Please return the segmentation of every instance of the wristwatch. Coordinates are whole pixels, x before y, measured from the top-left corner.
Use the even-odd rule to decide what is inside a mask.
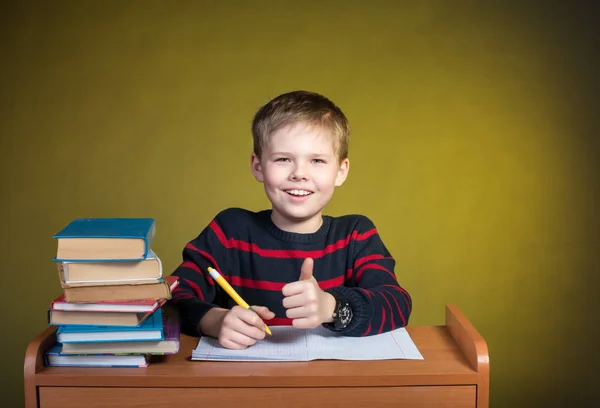
[[[348,301],[340,297],[334,296],[336,303],[335,308],[333,314],[333,329],[340,330],[346,328],[350,323],[352,319],[353,315],[352,309]]]

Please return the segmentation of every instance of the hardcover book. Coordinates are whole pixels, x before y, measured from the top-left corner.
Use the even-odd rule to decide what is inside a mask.
[[[100,262],[115,261],[138,261],[146,258],[155,236],[155,221],[151,218],[84,218],[73,220],[54,236],[58,243],[57,254],[54,260],[58,262],[73,261]]]
[[[143,260],[132,262],[74,262],[68,261],[56,263],[59,275],[60,282],[62,287],[129,284],[150,283],[162,277],[163,270],[161,261],[153,250],[149,248],[147,256]]]
[[[102,301],[91,303],[68,303],[63,293],[51,302],[50,309],[53,311],[67,311],[90,312],[96,313],[109,312],[136,313],[154,312],[157,308],[162,306],[166,301],[166,299],[161,299],[157,300],[153,299],[131,300],[123,301]]]
[[[118,341],[155,341],[164,339],[164,335],[162,319],[162,309],[157,309],[152,315],[139,326],[134,327],[122,326],[71,325],[62,325],[58,327],[57,334],[57,341],[61,343],[78,342]]]
[[[50,309],[48,312],[48,323],[51,325],[81,325],[112,326],[138,326],[154,313],[152,312],[139,313],[125,312],[113,312],[81,311],[72,311],[54,310]]]
[[[163,299],[170,299],[172,295],[172,290],[178,285],[178,280],[173,276],[168,276],[157,280],[153,283],[149,283],[130,285],[114,285],[92,286],[86,286],[63,288],[64,295],[67,302],[80,303],[91,303],[107,301],[122,301],[152,299],[156,300]]]
[[[145,354],[158,355],[175,354],[179,351],[180,339],[180,326],[179,317],[176,311],[169,307],[162,308],[163,314],[163,325],[164,339],[156,341],[135,341],[113,342],[75,343],[63,343],[62,354]]]
[[[57,343],[49,348],[44,355],[45,364],[48,366],[63,367],[147,367],[149,364],[150,357],[146,355],[64,355],[61,351],[61,344]]]

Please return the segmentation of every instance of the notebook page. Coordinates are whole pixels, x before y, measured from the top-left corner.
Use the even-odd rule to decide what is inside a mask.
[[[321,327],[310,330],[299,329],[289,326],[276,326],[271,328],[273,334],[244,350],[232,350],[222,347],[217,340],[209,337],[202,337],[192,355],[192,360],[233,361],[304,361],[320,359],[339,360],[377,360],[400,359],[424,359],[406,330],[402,328],[383,334],[365,337],[347,337]]]
[[[344,336],[321,327],[311,331],[307,331],[308,359],[367,360],[410,359],[423,359],[423,358],[407,331],[403,328],[397,329],[391,332],[365,337],[350,337]]]
[[[242,350],[232,350],[222,347],[216,339],[205,336],[201,338],[196,348],[192,353],[192,360],[233,361],[308,361],[308,356],[307,339],[305,330],[300,330],[290,326],[275,326],[270,328],[272,333],[252,346]]]

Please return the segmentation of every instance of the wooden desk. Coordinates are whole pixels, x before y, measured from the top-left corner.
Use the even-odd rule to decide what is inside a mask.
[[[190,361],[191,353],[199,339],[182,335],[179,354],[171,356],[155,356],[147,368],[90,368],[44,367],[43,353],[55,342],[55,327],[49,328],[30,342],[26,352],[24,366],[26,408],[134,407],[147,408],[226,407],[238,405],[245,408],[338,406],[351,407],[470,407],[487,408],[489,397],[489,363],[487,346],[484,340],[456,306],[447,305],[445,326],[417,326],[406,327],[425,360],[356,361],[268,362],[210,362]]]

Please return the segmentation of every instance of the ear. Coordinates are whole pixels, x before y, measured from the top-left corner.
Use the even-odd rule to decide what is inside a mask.
[[[251,157],[251,169],[252,173],[257,181],[262,182],[264,181],[264,177],[262,171],[262,167],[260,161],[260,160],[256,154],[252,152]]]
[[[335,186],[341,186],[345,181],[348,175],[350,165],[349,163],[349,159],[347,158],[340,163],[337,175],[335,182]]]

